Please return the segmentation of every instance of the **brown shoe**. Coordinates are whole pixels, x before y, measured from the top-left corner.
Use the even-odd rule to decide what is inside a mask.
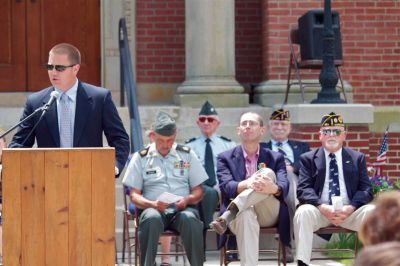
[[[226,220],[221,217],[218,217],[217,219],[210,223],[210,228],[214,229],[217,233],[221,235],[224,234],[227,229],[227,225]]]

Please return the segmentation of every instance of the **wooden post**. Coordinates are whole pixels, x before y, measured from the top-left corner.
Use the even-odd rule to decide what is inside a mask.
[[[19,265],[33,266],[38,265],[58,265],[63,266],[74,265],[78,266],[97,265],[115,265],[115,180],[114,176],[115,152],[113,148],[84,148],[80,149],[3,149],[3,263],[10,266]]]

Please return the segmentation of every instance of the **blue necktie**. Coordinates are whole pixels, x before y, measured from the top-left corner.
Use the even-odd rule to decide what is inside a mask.
[[[212,187],[216,184],[216,180],[214,163],[214,159],[212,149],[210,143],[211,140],[208,138],[204,141],[206,141],[205,154],[205,169],[207,173],[209,178],[205,182],[205,184]]]
[[[288,164],[291,165],[292,163],[290,159],[288,158],[287,154],[284,150],[283,148],[283,144],[281,142],[277,142],[276,144],[278,149],[278,152],[282,154],[283,155],[285,159],[285,162],[288,166]]]
[[[59,123],[60,125],[60,147],[73,147],[72,125],[71,118],[71,107],[69,101],[69,97],[64,92],[61,96],[60,101],[60,119]]]
[[[331,205],[332,203],[332,199],[331,201],[332,196],[340,196],[339,178],[337,177],[339,176],[337,162],[335,156],[335,154],[331,153],[329,155],[330,159],[331,157],[329,168],[329,201]]]

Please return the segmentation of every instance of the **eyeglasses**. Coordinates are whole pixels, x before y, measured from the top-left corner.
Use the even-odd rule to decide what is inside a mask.
[[[245,120],[247,121],[243,121],[240,123],[240,127],[244,127],[242,128],[249,127],[255,127],[261,125],[257,122],[252,120]]]
[[[208,121],[208,123],[212,123],[217,120],[218,119],[216,119],[212,117],[200,117],[198,118],[201,123],[205,123],[203,122]]]
[[[61,72],[65,71],[67,68],[75,66],[77,64],[68,65],[70,66],[58,65],[46,64],[45,66],[48,71],[50,71],[54,69],[54,67],[56,71]]]
[[[323,129],[322,128],[321,133],[326,136],[329,135],[333,134],[334,136],[338,136],[342,134],[340,133],[344,132],[340,129]]]

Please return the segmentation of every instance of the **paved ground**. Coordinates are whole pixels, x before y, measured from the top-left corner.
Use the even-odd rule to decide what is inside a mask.
[[[204,265],[207,266],[218,266],[220,265],[219,260],[219,252],[215,251],[208,251],[207,254],[207,260]],[[342,266],[343,264],[336,262],[328,260],[314,260],[316,261],[312,261],[311,265],[314,266]],[[278,265],[277,261],[272,260],[270,261],[260,261],[259,266],[274,266]],[[175,266],[184,266],[184,264],[181,257],[178,262],[175,262],[175,258],[171,260],[171,264]],[[230,265],[228,266],[236,266],[241,264],[238,262],[233,262],[228,264]],[[116,265],[121,266],[126,266],[130,264],[120,262],[120,264],[116,264]],[[291,266],[295,266],[298,264],[296,263],[289,263],[286,265]],[[161,264],[160,263],[160,258],[157,258],[157,265]],[[120,259],[122,254],[118,254],[118,258]],[[186,262],[186,266],[190,266],[188,262]]]

